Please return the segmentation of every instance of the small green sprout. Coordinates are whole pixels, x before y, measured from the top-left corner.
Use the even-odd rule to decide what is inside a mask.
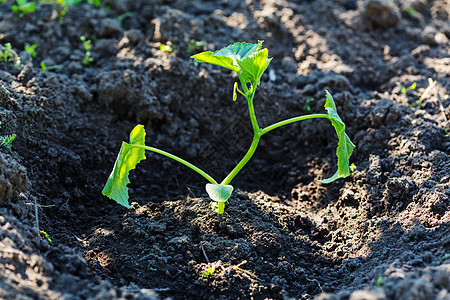
[[[126,12],[122,14],[117,17],[117,20],[119,24],[122,24],[125,19],[128,18],[132,17],[134,16],[134,12]]]
[[[215,272],[216,268],[215,264],[214,266],[208,266],[207,269],[201,272],[203,277],[205,278],[203,279],[205,283],[208,282],[209,277]]]
[[[381,285],[383,281],[383,277],[381,276],[380,275],[377,279],[376,284],[378,287],[381,287]]]
[[[10,148],[12,147],[12,143],[15,139],[16,138],[16,134],[10,134],[12,135],[0,136],[0,146],[2,146],[4,145]]]
[[[438,257],[439,261],[443,261],[445,259],[450,257],[450,254],[448,253],[447,253],[442,256]]]
[[[402,94],[407,94],[409,91],[414,90],[415,90],[416,86],[417,86],[417,82],[413,82],[409,87],[402,87],[401,90]]]
[[[49,235],[49,234],[42,230],[38,231],[41,233],[39,234],[42,234],[49,244],[52,245],[52,241]]]
[[[316,100],[314,98],[310,98],[306,100],[306,104],[302,107],[303,110],[309,112],[311,111],[311,107],[310,104]]]
[[[9,62],[13,62],[14,67],[18,68],[21,64],[21,61],[19,56],[12,48],[12,47],[11,43],[5,43],[4,45],[0,45],[0,61]]]
[[[230,183],[251,158],[255,152],[262,136],[278,128],[292,123],[310,119],[320,118],[329,120],[336,131],[339,140],[336,152],[337,158],[337,172],[329,178],[317,181],[325,184],[330,183],[338,179],[350,176],[349,159],[355,146],[345,132],[345,124],[339,116],[333,99],[330,93],[326,90],[325,114],[312,114],[299,116],[280,121],[266,127],[260,127],[254,109],[253,102],[257,87],[261,84],[260,79],[272,60],[269,56],[266,48],[262,49],[262,40],[258,44],[242,43],[236,43],[214,52],[207,51],[192,56],[196,62],[203,62],[221,66],[236,72],[241,86],[239,90],[238,83],[234,83],[233,100],[237,99],[237,92],[246,98],[253,130],[253,139],[248,151],[241,160],[220,183],[207,173],[196,166],[177,156],[154,147],[145,146],[145,131],[143,125],[138,125],[130,132],[130,143],[123,142],[112,171],[106,183],[102,193],[125,207],[130,208],[128,190],[127,186],[130,181],[128,176],[130,171],[141,161],[146,158],[145,150],[152,151],[170,158],[186,166],[201,175],[209,182],[206,186],[206,190],[212,201],[212,209],[220,214],[224,214],[224,209],[233,190]]]
[[[101,6],[101,0],[87,0],[87,3],[93,5],[98,8],[99,7]]]
[[[169,41],[165,44],[161,44],[159,47],[159,49],[166,52],[167,53],[171,53],[175,50],[175,46]]]
[[[90,39],[86,39],[86,37],[85,36],[81,36],[80,39],[82,41],[84,49],[85,49],[85,55],[81,63],[83,66],[87,66],[91,64],[94,60],[91,56],[92,45],[92,41]]]
[[[47,71],[54,70],[62,69],[63,67],[63,65],[45,66],[47,65],[43,62],[41,62],[40,66],[40,70],[43,72]]]
[[[351,175],[354,176],[355,174],[354,172],[356,171],[357,167],[354,163],[352,163],[349,168],[350,168]]]
[[[35,58],[37,56],[36,49],[38,46],[38,44],[34,44],[32,45],[26,44],[24,50],[31,55],[31,57]]]
[[[414,17],[417,13],[417,12],[414,8],[410,6],[406,6],[405,8],[404,6],[404,10],[410,17]]]
[[[187,44],[187,48],[186,52],[189,54],[196,52],[203,51],[205,50],[206,46],[206,41],[202,40],[203,41],[197,41],[193,39],[191,39]]]
[[[11,11],[12,9],[13,13],[18,14],[20,18],[27,14],[32,13],[36,10],[36,6],[34,2],[29,2],[26,0],[16,0],[17,5],[12,5],[11,7]]]

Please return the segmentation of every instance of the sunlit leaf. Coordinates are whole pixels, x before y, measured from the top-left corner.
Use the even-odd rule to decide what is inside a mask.
[[[196,62],[203,62],[218,65],[232,70],[238,72],[239,68],[237,61],[239,61],[254,53],[256,51],[260,49],[262,42],[255,44],[248,43],[242,42],[244,43],[235,43],[230,45],[215,52],[208,51],[204,52],[191,56]]]
[[[348,136],[345,132],[345,125],[337,113],[336,106],[332,97],[330,93],[327,90],[326,93],[327,101],[326,99],[325,109],[327,110],[329,118],[336,131],[339,140],[338,145],[336,152],[338,159],[338,169],[335,174],[331,177],[323,180],[318,180],[319,182],[324,183],[329,183],[336,180],[340,178],[345,178],[351,174],[349,164],[349,159],[355,147]]]
[[[244,82],[255,82],[259,84],[259,81],[262,75],[267,68],[272,58],[268,58],[268,49],[262,49],[243,59],[237,62],[241,70],[239,74],[239,78]]]
[[[128,176],[130,171],[135,168],[140,161],[146,158],[144,149],[134,147],[131,145],[145,145],[145,131],[143,125],[137,125],[130,134],[130,143],[123,142],[113,169],[108,179],[102,192],[102,194],[122,205],[130,209],[131,207],[128,201],[129,198],[127,185],[130,181]]]

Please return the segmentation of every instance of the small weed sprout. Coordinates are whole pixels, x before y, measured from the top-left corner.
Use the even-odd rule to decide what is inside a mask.
[[[198,41],[191,39],[187,44],[187,48],[186,52],[189,54],[196,52],[203,51],[205,50],[206,46],[206,41],[203,40],[199,41]]]
[[[306,100],[306,104],[302,107],[303,110],[309,112],[311,111],[311,106],[310,104],[316,100],[314,98],[310,98]]]
[[[402,87],[401,90],[402,94],[407,94],[409,91],[414,90],[415,90],[416,86],[417,86],[417,82],[413,82],[409,87]]]
[[[443,256],[439,256],[438,259],[440,261],[442,261],[448,258],[450,258],[450,254],[448,253],[444,254]]]
[[[62,69],[63,67],[63,65],[60,65],[48,66],[43,62],[41,62],[40,65],[40,70],[43,72],[47,71],[54,70]]]
[[[376,281],[376,286],[381,287],[383,281],[383,277],[381,276],[379,276]]]
[[[36,6],[34,2],[29,2],[26,0],[16,0],[17,5],[13,5],[12,4],[11,9],[13,12],[13,13],[18,14],[21,19],[24,15],[32,13],[36,10]]]
[[[16,138],[16,134],[12,134],[10,135],[0,136],[0,146],[6,146],[10,148],[12,147],[12,143],[15,139]]]
[[[205,283],[208,282],[209,277],[215,272],[216,268],[215,264],[214,266],[208,266],[207,269],[201,272],[203,277],[205,278],[203,279]]]
[[[122,14],[117,17],[117,20],[119,24],[122,24],[126,18],[130,18],[134,16],[134,12],[129,12],[131,11],[127,12],[126,12]]]
[[[220,214],[224,213],[225,206],[233,190],[233,186],[229,184],[251,158],[255,152],[262,136],[278,128],[292,123],[315,118],[328,119],[336,131],[339,140],[336,153],[338,159],[337,164],[338,169],[334,175],[329,178],[317,181],[325,184],[350,175],[349,159],[355,146],[345,132],[345,124],[339,116],[333,99],[330,93],[326,90],[325,114],[311,114],[294,117],[273,124],[266,127],[260,127],[254,110],[253,101],[257,87],[261,84],[260,79],[272,60],[269,56],[266,48],[262,49],[262,41],[256,44],[246,43],[236,43],[214,52],[207,51],[191,56],[195,61],[201,63],[208,63],[221,66],[236,72],[241,86],[236,82],[233,91],[233,100],[237,101],[237,94],[244,96],[247,102],[251,122],[253,129],[253,139],[248,151],[241,160],[220,183],[204,171],[183,159],[170,153],[154,147],[145,146],[145,131],[143,125],[138,125],[130,132],[130,143],[123,142],[114,166],[102,192],[106,196],[126,207],[130,208],[127,184],[131,182],[128,176],[130,171],[141,161],[146,158],[145,150],[152,151],[170,158],[186,166],[201,175],[209,182],[206,186],[206,190],[212,201],[211,205],[213,210]]]
[[[8,62],[12,62],[15,68],[19,67],[21,65],[21,61],[19,56],[12,48],[12,47],[11,43],[5,43],[4,45],[0,45],[0,61]]]
[[[87,3],[92,5],[98,8],[101,6],[101,0],[87,0]]]
[[[161,44],[159,47],[159,49],[167,53],[171,53],[175,50],[175,46],[169,41],[165,44]]]
[[[33,44],[33,45],[26,44],[24,49],[25,51],[25,52],[29,53],[31,57],[35,58],[37,56],[36,49],[38,46],[37,44]]]
[[[82,41],[84,49],[85,49],[85,55],[81,63],[84,66],[89,66],[94,60],[91,56],[92,45],[92,41],[90,39],[86,39],[86,37],[85,36],[81,36],[80,39]]]
[[[45,239],[46,239],[50,246],[51,244],[52,246],[52,241],[49,235],[49,234],[42,230],[38,231],[41,233],[39,234],[42,234]]]

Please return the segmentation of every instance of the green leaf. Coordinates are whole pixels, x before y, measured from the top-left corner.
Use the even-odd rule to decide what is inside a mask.
[[[145,145],[145,131],[143,125],[137,125],[130,134],[130,143],[123,142],[113,169],[108,179],[102,192],[102,194],[122,205],[130,209],[131,207],[128,202],[129,197],[127,185],[130,181],[128,176],[130,171],[135,168],[140,161],[146,158],[144,149],[133,147],[133,145]]]
[[[221,66],[234,71],[238,71],[238,66],[235,66],[232,59],[228,57],[222,56],[215,56],[214,52],[209,51],[207,51],[191,56],[196,62],[203,62]]]
[[[220,202],[226,202],[230,197],[233,190],[233,186],[229,185],[214,184],[208,183],[206,186],[206,190],[209,196],[213,201]]]
[[[262,44],[261,40],[258,44],[244,43],[235,43],[230,45],[215,52],[208,51],[204,52],[191,56],[196,62],[203,62],[221,66],[230,69],[234,71],[239,71],[239,67],[237,62],[249,56],[260,49]]]
[[[244,83],[251,82],[256,82],[259,86],[259,81],[262,75],[267,68],[272,58],[268,59],[268,50],[265,48],[254,53],[237,62],[242,71],[239,73],[239,77]]]
[[[326,99],[325,109],[327,110],[329,118],[336,131],[339,140],[338,145],[336,152],[338,159],[338,169],[334,175],[330,178],[318,181],[322,183],[329,183],[334,181],[340,178],[345,178],[351,174],[349,164],[349,159],[355,147],[348,136],[345,132],[345,125],[337,113],[336,106],[332,97],[330,93],[327,90],[326,93],[327,101]]]

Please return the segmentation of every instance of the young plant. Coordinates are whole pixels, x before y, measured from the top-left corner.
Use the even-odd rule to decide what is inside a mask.
[[[175,46],[169,41],[165,44],[161,44],[159,47],[159,49],[166,52],[167,53],[171,53],[175,50]]]
[[[20,18],[27,14],[32,13],[36,10],[36,6],[34,2],[29,2],[26,0],[16,0],[17,5],[12,5],[11,7],[11,11],[12,9],[13,13],[18,14]]]
[[[43,72],[47,71],[48,69],[48,71],[62,69],[63,67],[63,65],[60,65],[48,66],[43,62],[41,62],[40,65],[40,70]]]
[[[33,44],[33,45],[26,44],[24,49],[25,51],[25,52],[29,53],[31,57],[35,58],[37,56],[36,49],[38,46],[37,44]]]
[[[197,62],[203,62],[221,66],[237,72],[241,88],[239,90],[237,81],[234,85],[233,100],[237,100],[237,93],[243,95],[247,101],[251,123],[253,128],[253,140],[247,153],[230,173],[219,183],[211,176],[199,168],[179,157],[165,151],[145,145],[145,131],[142,125],[138,125],[130,132],[130,143],[123,142],[113,169],[102,192],[106,196],[114,200],[125,207],[130,208],[127,184],[130,183],[128,175],[130,170],[134,169],[139,162],[145,158],[145,150],[161,154],[181,163],[195,171],[210,182],[206,185],[206,190],[212,201],[212,209],[223,215],[225,206],[233,190],[230,183],[251,158],[255,152],[262,136],[282,126],[308,119],[321,118],[330,120],[337,134],[339,140],[336,153],[338,158],[337,165],[338,169],[334,175],[329,178],[317,181],[324,183],[329,183],[341,178],[347,177],[351,174],[349,166],[349,158],[355,147],[345,132],[345,125],[336,111],[336,106],[330,93],[326,90],[326,99],[325,108],[328,114],[312,114],[294,117],[278,122],[266,127],[261,127],[258,123],[254,108],[253,101],[257,87],[260,85],[260,79],[273,58],[268,58],[268,52],[267,48],[261,49],[262,41],[257,44],[245,43],[235,43],[213,53],[209,51],[197,54],[191,57]]]
[[[21,65],[21,61],[19,56],[12,48],[11,43],[5,43],[4,45],[0,45],[0,61],[8,62],[12,62],[14,66],[14,67],[18,67]]]
[[[81,63],[84,66],[89,66],[94,60],[91,56],[92,45],[92,41],[90,39],[86,39],[86,37],[85,36],[81,36],[80,39],[82,41],[84,49],[85,49],[85,55]]]
[[[417,82],[413,82],[409,87],[402,87],[401,90],[402,94],[407,94],[409,91],[414,90],[415,90],[416,86],[417,86]]]
[[[87,0],[87,4],[88,3],[98,8],[99,7],[101,6],[101,0]]]
[[[0,146],[2,146],[4,145],[10,148],[12,147],[12,143],[15,139],[16,138],[16,134],[10,134],[12,135],[0,136]]]
[[[214,266],[208,266],[207,269],[201,272],[203,277],[204,277],[204,282],[208,282],[208,278],[215,272],[216,268],[215,264]]]

